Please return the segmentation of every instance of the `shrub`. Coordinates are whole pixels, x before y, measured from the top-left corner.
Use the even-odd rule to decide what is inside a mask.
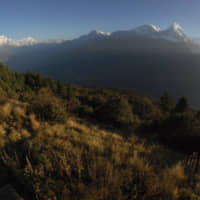
[[[61,123],[65,122],[66,118],[66,113],[63,109],[59,104],[55,104],[51,103],[52,104],[42,104],[44,105],[38,104],[34,104],[30,106],[29,110],[30,110],[35,114],[37,118],[43,121],[56,122],[61,122]]]
[[[173,98],[168,92],[164,92],[160,99],[160,106],[162,110],[166,112],[170,112],[174,107],[174,103]]]
[[[186,112],[188,110],[189,106],[187,99],[185,97],[181,97],[183,98],[180,98],[176,105],[175,110],[175,112]]]
[[[98,118],[107,122],[122,125],[126,125],[130,124],[134,122],[134,116],[132,112],[132,109],[126,98],[121,97],[117,97],[111,99],[101,107],[98,109],[96,113],[97,117]]]
[[[38,96],[36,97],[32,103],[28,108],[28,112],[30,112],[34,113],[39,120],[46,121],[53,123],[57,122],[60,123],[64,123],[66,119],[67,116],[64,105],[63,104],[60,100],[61,99],[56,98],[48,89],[42,89],[41,91],[40,89]]]

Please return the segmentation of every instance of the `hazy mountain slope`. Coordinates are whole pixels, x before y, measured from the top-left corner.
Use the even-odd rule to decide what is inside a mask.
[[[186,95],[195,106],[200,102],[200,95],[198,96],[199,85],[200,81],[200,50],[199,46],[194,44],[181,27],[181,26],[175,23],[166,30],[161,30],[153,25],[146,25],[127,31],[119,31],[112,33],[105,33],[98,31],[93,31],[89,33],[71,41],[65,41],[61,43],[41,43],[30,46],[16,47],[8,50],[8,54],[4,61],[9,66],[15,71],[24,72],[28,70],[34,71],[66,81],[76,82],[89,85],[102,85],[107,87],[134,88],[142,90],[151,95],[160,95],[163,90],[167,89],[177,97],[181,95]]]

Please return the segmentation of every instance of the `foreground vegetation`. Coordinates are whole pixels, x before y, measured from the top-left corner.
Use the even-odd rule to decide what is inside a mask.
[[[193,200],[200,199],[200,174],[198,169],[187,165],[187,155],[195,151],[199,152],[200,120],[200,113],[189,108],[187,99],[181,98],[176,104],[167,92],[158,100],[130,93],[125,93],[96,88],[84,88],[68,84],[48,78],[44,78],[39,74],[32,73],[20,74],[14,73],[1,64],[0,69],[0,170],[1,177],[0,186],[10,183],[25,199],[46,199],[71,200],[75,199],[96,200],[108,200],[112,199],[127,200],[131,199],[144,200]]]

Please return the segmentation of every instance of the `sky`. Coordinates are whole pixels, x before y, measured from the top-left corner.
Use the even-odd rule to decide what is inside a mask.
[[[112,32],[118,30],[124,30],[131,29],[144,24],[153,24],[158,26],[162,29],[166,28],[174,22],[179,23],[184,29],[186,33],[193,37],[200,37],[200,0],[7,0],[5,1],[1,1],[0,18],[0,34],[15,39],[20,39],[31,36],[32,37],[39,40],[56,39],[71,39],[87,33],[93,30],[100,30],[106,32]]]

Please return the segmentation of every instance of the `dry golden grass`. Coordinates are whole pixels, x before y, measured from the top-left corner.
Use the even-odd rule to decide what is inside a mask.
[[[10,103],[7,103],[1,106],[1,115],[4,117],[6,117],[10,115],[12,106],[11,105]]]
[[[18,117],[25,117],[25,110],[22,108],[18,106],[14,106],[12,110],[13,114],[14,115]]]
[[[40,124],[36,119],[34,114],[30,114],[29,117],[31,124],[31,128],[35,131],[37,131],[39,129],[40,125]]]
[[[0,127],[0,136],[1,138],[6,136],[6,132],[3,126],[1,124]]]
[[[30,137],[31,136],[30,132],[27,131],[29,130],[23,129],[21,131],[21,135],[23,139],[26,139]]]
[[[8,136],[11,142],[17,142],[22,139],[22,134],[16,130],[12,129]]]
[[[168,168],[167,174],[168,172],[168,176],[172,177],[174,180],[175,181],[178,183],[180,183],[184,181],[186,177],[185,175],[184,168],[181,162],[178,162],[178,163],[169,169]]]
[[[55,198],[55,189],[64,194],[64,192],[73,199],[72,195],[78,195],[72,192],[76,190],[83,194],[89,199],[93,199],[95,197],[103,199],[123,199],[127,195],[127,199],[155,199],[154,196],[158,199],[166,200],[170,199],[175,200],[179,199],[180,194],[187,195],[191,189],[185,187],[188,177],[181,162],[178,162],[179,155],[159,145],[148,145],[138,137],[134,135],[127,140],[118,134],[88,123],[81,123],[77,120],[73,118],[69,118],[65,124],[50,124],[46,122],[39,122],[33,114],[29,115],[26,114],[26,106],[22,105],[18,102],[10,102],[0,106],[0,110],[3,111],[4,120],[0,122],[0,149],[4,152],[4,147],[22,142],[25,146],[24,154],[11,149],[9,150],[14,152],[10,155],[6,152],[1,154],[0,158],[9,169],[15,167],[18,171],[22,170],[25,181],[26,179],[34,181],[29,183],[38,199],[52,199],[52,194]],[[20,163],[19,157],[25,154],[26,166],[19,168],[24,164]],[[171,165],[166,165],[162,166],[158,163],[166,163],[170,160],[177,160]],[[196,178],[197,182],[195,186],[196,190],[200,192],[200,179]],[[56,187],[52,188],[49,185],[48,194],[45,185],[50,184],[46,181],[51,181]],[[86,174],[91,182],[89,185],[84,183],[83,178]],[[128,190],[130,194],[122,194]],[[65,190],[64,186],[71,185]],[[144,195],[142,196],[139,191],[143,191]],[[56,175],[55,179],[50,174]],[[74,188],[71,192],[69,187]],[[30,154],[31,150],[35,153]],[[77,186],[74,182],[77,182]]]

